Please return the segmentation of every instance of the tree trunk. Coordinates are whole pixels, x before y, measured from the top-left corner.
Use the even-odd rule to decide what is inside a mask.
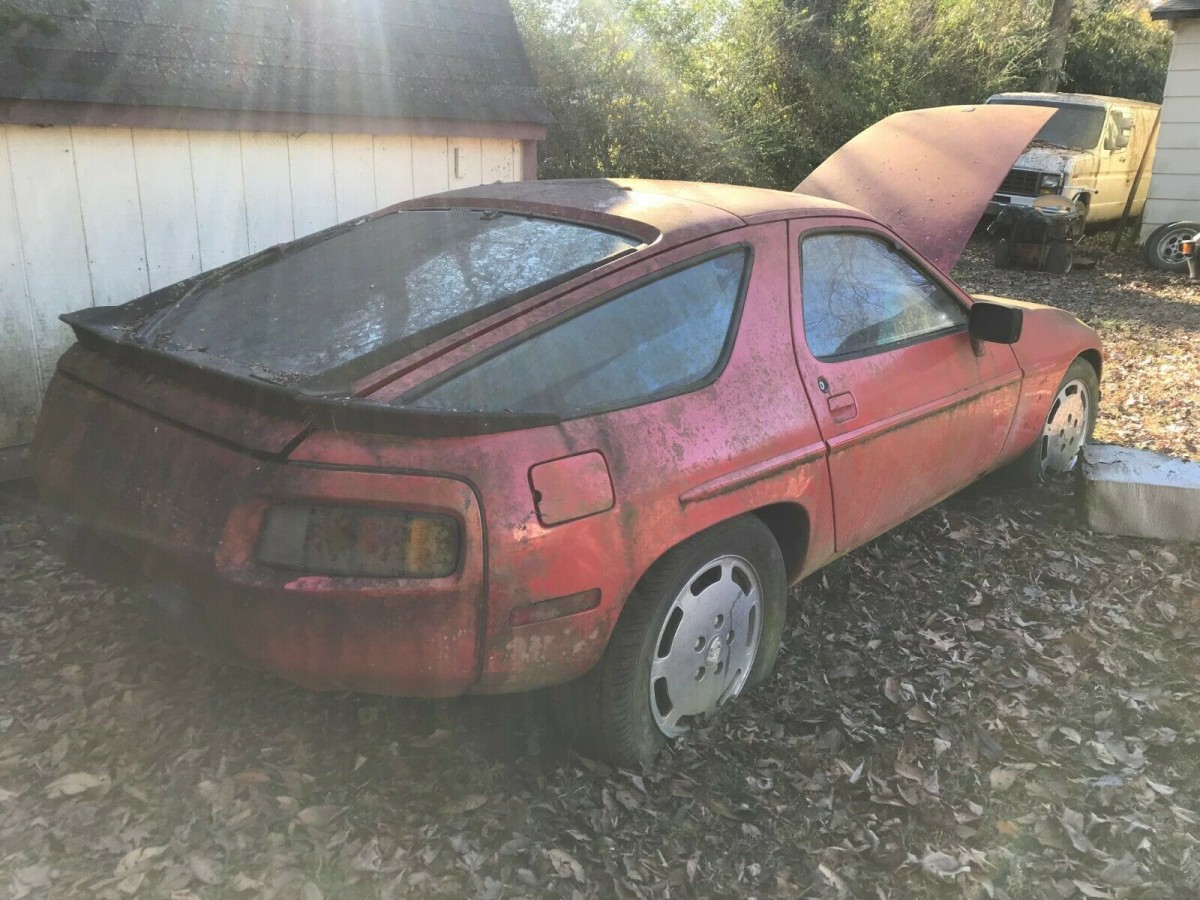
[[[1048,29],[1048,37],[1046,59],[1039,87],[1042,92],[1057,92],[1063,68],[1074,0],[1053,0]]]

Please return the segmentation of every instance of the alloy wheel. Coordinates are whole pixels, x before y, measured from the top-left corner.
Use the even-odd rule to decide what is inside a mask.
[[[1073,470],[1080,449],[1086,440],[1091,411],[1088,388],[1081,380],[1075,379],[1063,384],[1055,399],[1043,430],[1041,442],[1041,460],[1043,473],[1064,473]]]
[[[761,640],[763,609],[762,589],[755,569],[740,556],[724,555],[697,569],[674,599],[658,634],[650,671],[650,703],[655,723],[666,737],[677,737],[690,730],[692,718],[708,715],[740,693],[749,677]]]

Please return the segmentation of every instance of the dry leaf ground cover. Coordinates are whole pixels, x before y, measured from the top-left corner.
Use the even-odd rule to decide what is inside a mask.
[[[797,589],[777,677],[647,772],[618,771],[575,756],[557,739],[543,698],[535,696],[431,704],[368,696],[311,694],[265,675],[200,661],[153,634],[137,598],[74,574],[46,544],[57,517],[17,490],[0,499],[0,897],[485,897],[825,897],[1192,898],[1200,890],[1200,549],[1078,531],[1070,484],[1034,493],[984,484],[849,555]],[[1104,331],[1109,357],[1098,437],[1199,458],[1200,295],[1182,279],[1148,274],[1124,256],[1065,278],[993,270],[976,246],[960,272],[972,289],[1061,304]]]

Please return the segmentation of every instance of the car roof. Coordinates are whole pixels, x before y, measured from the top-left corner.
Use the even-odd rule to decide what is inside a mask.
[[[399,209],[430,209],[465,206],[508,210],[584,223],[635,236],[647,245],[661,238],[666,242],[675,243],[729,230],[747,224],[810,216],[844,216],[872,219],[864,212],[834,201],[788,192],[751,187],[689,182],[614,178],[610,179],[572,179],[488,184],[422,197],[399,204]]]
[[[1100,107],[1110,105],[1149,107],[1153,108],[1159,105],[1149,102],[1117,97],[1080,93],[1018,92],[1006,92],[992,95],[988,99],[988,103],[995,100],[1018,101],[1025,101],[1033,103],[1046,103],[1065,104]]]

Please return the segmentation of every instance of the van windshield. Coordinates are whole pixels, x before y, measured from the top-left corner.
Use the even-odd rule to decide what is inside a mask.
[[[640,246],[638,240],[583,225],[491,210],[452,209],[398,212],[365,222],[310,244],[260,260],[253,258],[213,275],[144,327],[135,339],[196,361],[225,362],[265,380],[288,384],[320,375],[323,389],[338,390],[352,382],[363,365],[385,364],[393,358],[458,329],[543,288]]]
[[[1105,112],[1102,107],[1034,101],[1014,98],[1001,98],[987,101],[993,103],[1012,105],[1029,105],[1056,108],[1057,112],[1040,130],[1034,141],[1070,149],[1091,150],[1096,148],[1099,143],[1105,120]]]

